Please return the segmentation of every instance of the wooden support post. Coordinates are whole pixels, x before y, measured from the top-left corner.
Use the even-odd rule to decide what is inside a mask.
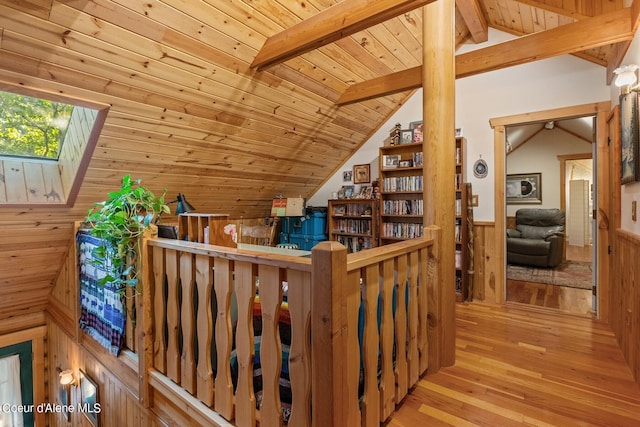
[[[359,299],[359,289],[356,283],[351,283],[347,278],[346,262],[347,252],[345,247],[334,241],[320,242],[312,251],[312,306],[311,310],[312,368],[312,411],[313,415],[312,426],[317,427],[328,426],[343,427],[360,425],[360,417],[357,398],[357,382],[350,385],[348,371],[356,360],[356,373],[359,360],[359,352],[357,338],[357,306],[353,306]],[[356,313],[356,325],[349,325],[350,313],[354,309]],[[355,334],[349,334],[349,326],[355,329]],[[355,390],[355,395],[351,395],[349,390]]]
[[[440,305],[439,313],[440,359],[441,366],[449,366],[455,364],[455,265],[454,261],[455,245],[455,224],[452,218],[455,211],[455,122],[455,59],[454,55],[455,9],[454,0],[439,0],[423,7],[424,24],[423,35],[423,109],[424,135],[423,150],[425,154],[424,199],[424,225],[438,225],[442,230],[440,268],[441,266],[441,292],[436,303]]]

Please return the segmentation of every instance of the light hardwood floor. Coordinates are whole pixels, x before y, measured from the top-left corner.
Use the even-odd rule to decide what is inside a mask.
[[[631,427],[640,425],[640,388],[635,382],[612,333],[607,325],[584,317],[562,314],[557,311],[524,306],[491,306],[478,303],[457,304],[456,364],[422,379],[388,423],[388,427],[451,426],[558,426],[562,427],[583,426]]]
[[[564,312],[592,317],[596,315],[593,309],[592,291],[574,288],[537,283],[507,280],[507,301],[517,303],[549,308],[557,309]],[[585,262],[591,262],[592,258],[591,246],[579,247],[568,245],[566,247],[566,259],[569,260]]]

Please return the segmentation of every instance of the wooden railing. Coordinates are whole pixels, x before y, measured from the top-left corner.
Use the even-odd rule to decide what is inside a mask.
[[[141,400],[152,407],[151,397],[159,393],[198,420],[213,425],[266,426],[284,424],[280,392],[283,346],[279,330],[283,313],[289,310],[291,333],[288,361],[292,404],[288,424],[294,426],[380,426],[429,366],[429,347],[428,300],[437,294],[438,279],[437,228],[425,228],[426,237],[347,255],[346,248],[335,242],[322,242],[313,249],[311,258],[271,255],[176,240],[150,239],[145,246],[145,282],[138,312],[138,326]],[[262,402],[258,411],[253,382],[253,367],[255,355],[254,310],[259,302],[262,325],[259,352],[262,374]],[[232,372],[230,360],[233,352],[238,368]]]

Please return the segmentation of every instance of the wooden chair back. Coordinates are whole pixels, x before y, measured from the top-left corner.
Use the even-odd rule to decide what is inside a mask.
[[[276,230],[279,217],[274,217],[268,219],[268,224],[260,225],[247,225],[243,224],[243,220],[240,221],[238,233],[238,243],[244,243],[265,246],[274,246]]]

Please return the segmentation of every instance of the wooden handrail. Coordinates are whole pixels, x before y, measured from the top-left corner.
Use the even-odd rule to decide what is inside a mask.
[[[288,362],[293,403],[289,424],[322,426],[381,425],[429,366],[431,338],[428,334],[431,297],[436,294],[438,228],[425,228],[425,237],[347,255],[346,248],[336,242],[322,242],[313,249],[311,258],[250,252],[232,248],[168,239],[145,240],[143,294],[139,304],[140,396],[146,406],[152,406],[150,399],[154,392],[178,398],[196,412],[206,407],[239,426],[271,425],[281,425],[283,418],[279,389],[283,346],[279,331],[283,304],[287,304],[291,325],[291,337]],[[260,410],[256,409],[253,381],[253,365],[257,344],[253,325],[257,300],[258,293],[262,325],[259,347],[264,391]],[[177,388],[166,387],[172,382],[158,381],[163,377],[170,379]],[[232,373],[230,362],[232,354],[237,363]],[[206,418],[212,415],[201,413],[199,417]],[[288,285],[285,298],[283,282]],[[365,379],[360,385],[361,370]]]

